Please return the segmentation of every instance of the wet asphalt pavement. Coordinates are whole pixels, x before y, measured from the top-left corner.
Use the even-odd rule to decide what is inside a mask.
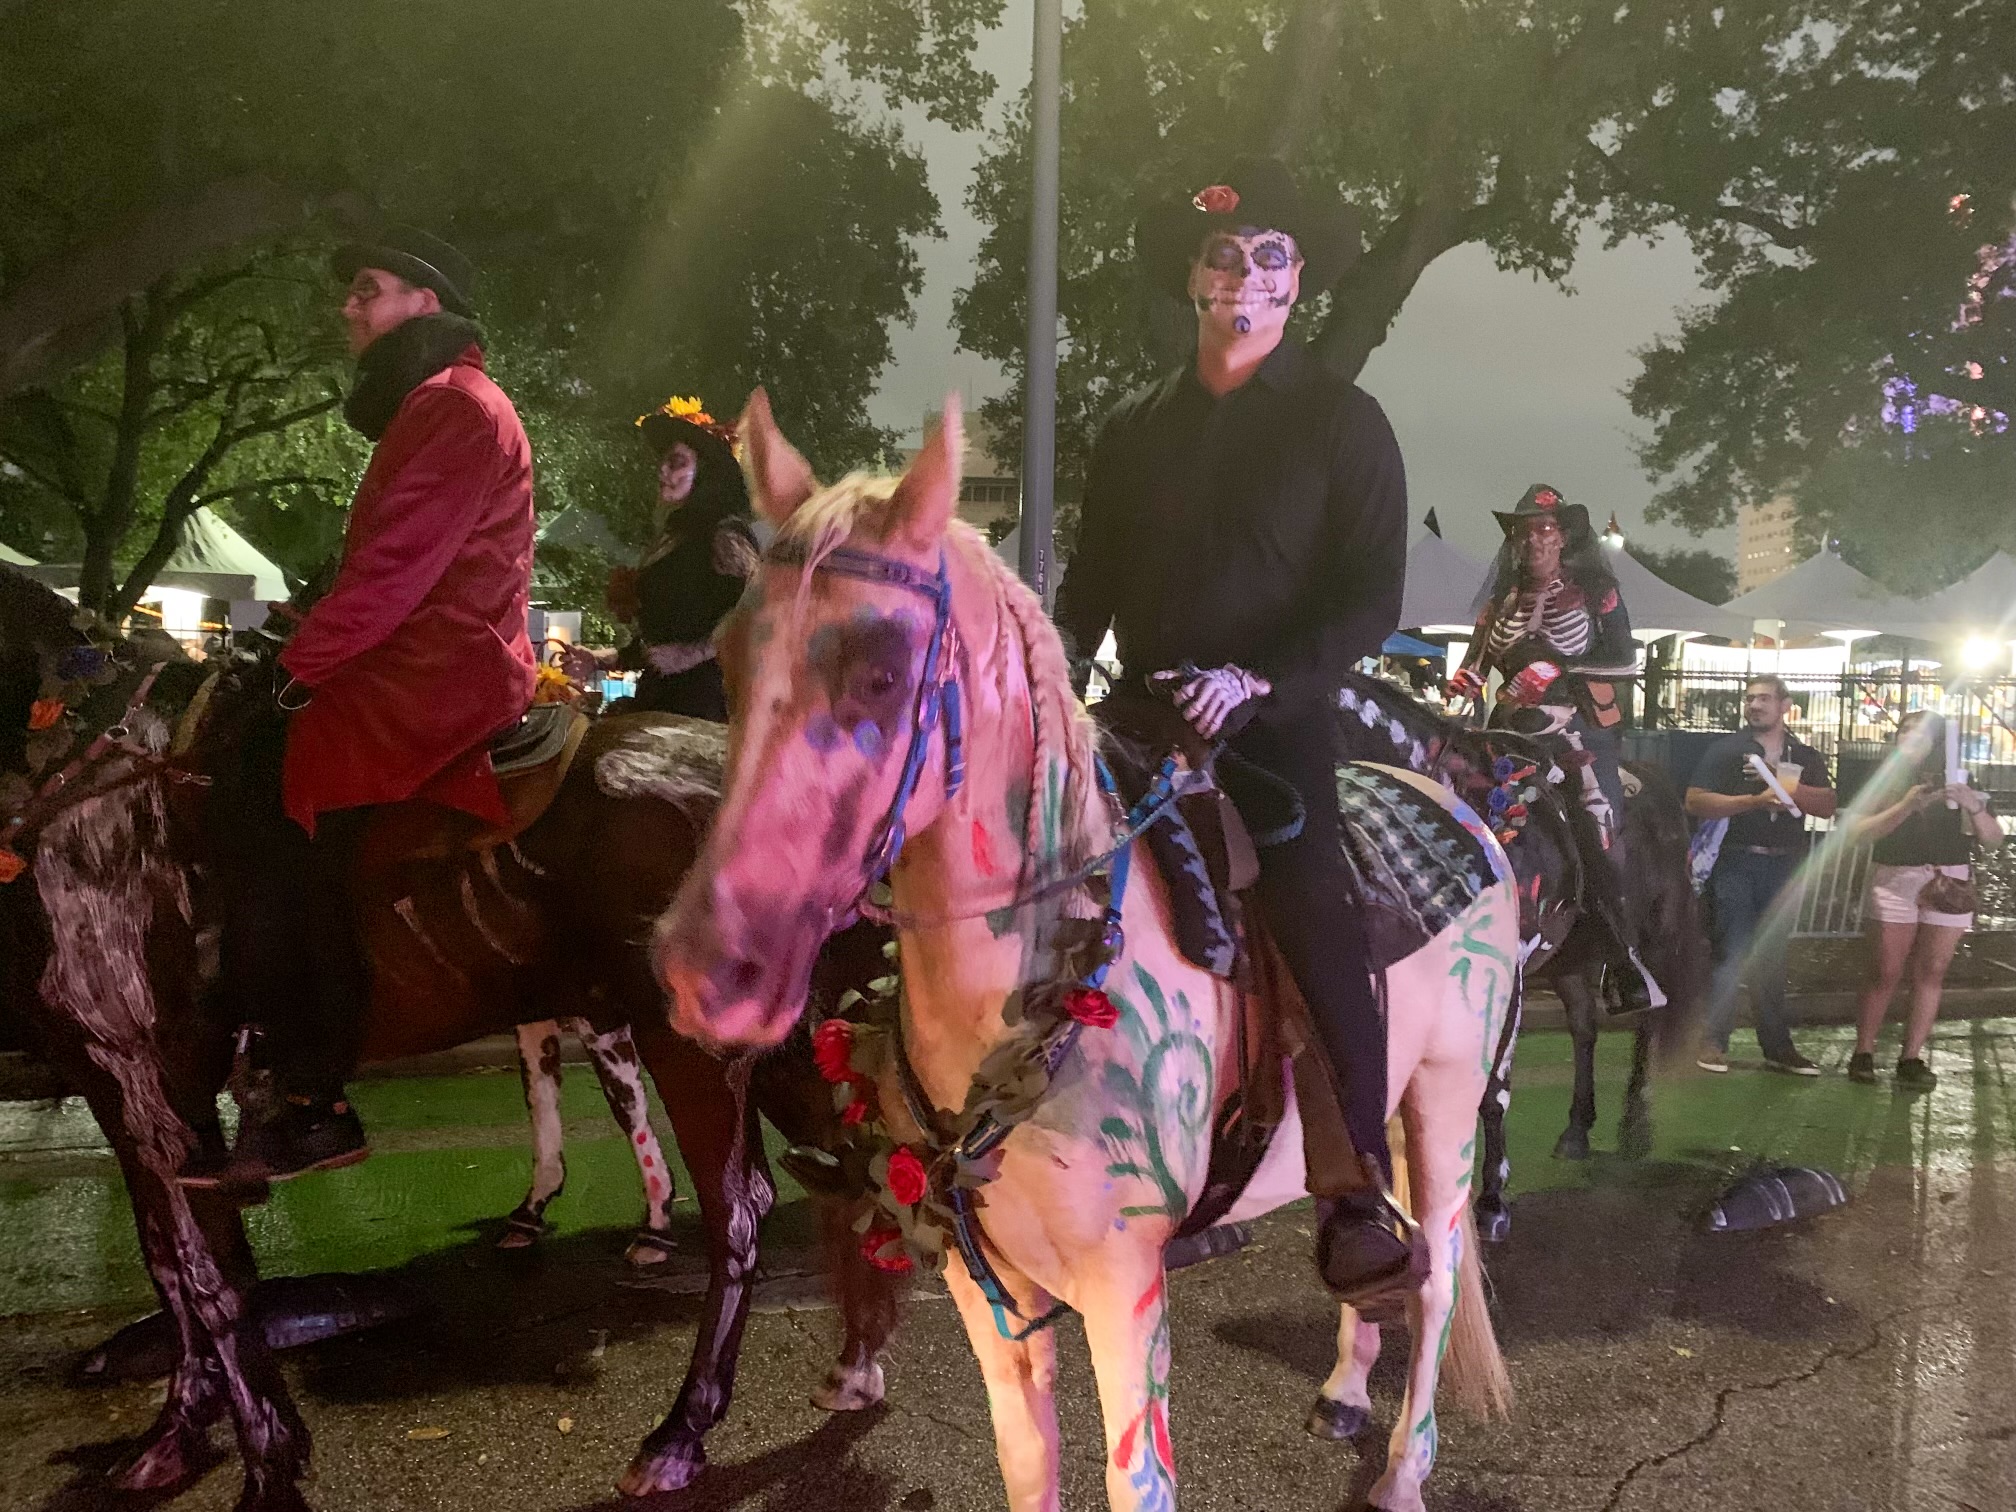
[[[1598,1512],[1706,1508],[1787,1512],[2016,1512],[2016,1021],[1986,1020],[1942,1029],[1934,1060],[1944,1081],[1930,1098],[1739,1069],[1726,1079],[1686,1073],[1660,1089],[1654,1157],[1632,1165],[1602,1154],[1576,1167],[1546,1157],[1567,1103],[1559,1037],[1530,1038],[1514,1110],[1515,1232],[1489,1259],[1498,1327],[1519,1397],[1511,1423],[1480,1425],[1447,1411],[1428,1503],[1442,1512]],[[711,1472],[690,1491],[641,1504],[614,1499],[612,1481],[675,1392],[693,1330],[692,1262],[640,1281],[622,1267],[623,1157],[570,1092],[576,1166],[593,1176],[576,1221],[532,1256],[498,1257],[460,1215],[452,1194],[473,1185],[492,1209],[523,1167],[504,1092],[460,1086],[457,1122],[404,1127],[390,1099],[372,1121],[385,1153],[263,1217],[262,1250],[301,1269],[397,1248],[396,1273],[431,1304],[416,1320],[292,1353],[288,1373],[317,1442],[310,1498],[321,1509],[745,1509],[750,1512],[976,1512],[1002,1506],[981,1383],[951,1306],[927,1294],[912,1305],[889,1359],[886,1407],[831,1419],[806,1403],[836,1344],[836,1317],[808,1303],[803,1204],[788,1203],[775,1222],[764,1308],[750,1323],[734,1410],[710,1441]],[[1405,1336],[1394,1331],[1374,1382],[1375,1428],[1354,1445],[1313,1441],[1301,1421],[1332,1356],[1336,1317],[1309,1275],[1306,1212],[1268,1219],[1248,1250],[1175,1277],[1173,1432],[1186,1511],[1350,1508],[1379,1471],[1397,1402]],[[0,1315],[0,1507],[52,1511],[106,1506],[93,1475],[151,1415],[158,1385],[72,1388],[63,1375],[77,1352],[141,1310],[106,1209],[105,1174],[83,1147],[25,1149],[0,1170]],[[1751,1235],[1702,1235],[1695,1219],[1732,1170],[1757,1153],[1831,1165],[1855,1191],[1847,1208],[1798,1225]],[[1080,1329],[1061,1325],[1067,1508],[1103,1508],[1097,1414]],[[232,1505],[238,1476],[227,1461],[175,1505],[207,1512]],[[304,1236],[338,1216],[389,1234],[326,1251]],[[1837,1072],[1848,1046],[1833,1030],[1810,1037],[1808,1051]],[[101,1236],[88,1254],[62,1245],[86,1216]],[[1599,1151],[1615,1125],[1614,1069],[1605,1084]],[[683,1254],[700,1250],[690,1204],[680,1205]]]

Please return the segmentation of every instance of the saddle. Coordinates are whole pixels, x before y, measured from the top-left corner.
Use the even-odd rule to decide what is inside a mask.
[[[536,705],[488,744],[491,759],[510,821],[500,828],[487,825],[470,814],[419,801],[390,805],[372,817],[359,847],[355,871],[360,877],[387,871],[404,863],[490,849],[510,842],[530,828],[556,800],[592,721],[569,703]]]

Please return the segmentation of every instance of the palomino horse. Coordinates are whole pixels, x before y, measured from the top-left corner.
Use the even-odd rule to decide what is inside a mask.
[[[1166,895],[1143,846],[1113,848],[1114,815],[1100,788],[1090,727],[1071,691],[1060,642],[1034,597],[952,513],[961,467],[956,407],[901,481],[855,477],[823,492],[777,430],[760,391],[743,420],[761,508],[781,534],[720,640],[734,710],[730,763],[716,826],[659,934],[658,959],[683,1030],[736,1046],[775,1044],[792,1029],[819,943],[888,866],[901,949],[900,1058],[860,1090],[892,1136],[870,1165],[890,1211],[927,1247],[948,1241],[931,1215],[965,1210],[950,1239],[979,1257],[946,1271],[987,1384],[1009,1504],[1019,1512],[1056,1509],[1059,1493],[1053,1334],[1035,1324],[1057,1302],[1082,1314],[1102,1400],[1110,1506],[1143,1512],[1174,1507],[1164,1248],[1203,1189],[1214,1114],[1238,1079],[1240,994],[1178,955]],[[1374,1500],[1387,1509],[1417,1509],[1436,1443],[1434,1395],[1446,1345],[1453,1387],[1480,1405],[1503,1405],[1509,1393],[1486,1307],[1468,1207],[1478,1106],[1493,1052],[1516,993],[1517,904],[1496,866],[1457,921],[1389,972],[1391,1087],[1403,1128],[1413,1210],[1430,1237],[1432,1272],[1405,1301],[1414,1343],[1406,1397]],[[1236,1219],[1304,1195],[1299,1124],[1291,1109]],[[1026,1114],[1005,1137],[946,1147],[923,1128],[983,1107],[1009,1118],[1018,1101]],[[1369,1357],[1339,1362],[1338,1390],[1361,1389]],[[1076,885],[1103,851],[1115,862],[1102,887]],[[1104,971],[1081,968],[1106,912]],[[865,1244],[887,1264],[897,1232],[870,1230]],[[860,1062],[822,1063],[830,1078],[855,1079]],[[1347,1313],[1347,1356],[1366,1342]],[[1454,801],[1425,782],[1442,817]]]
[[[1672,782],[1656,767],[1626,763],[1623,825],[1631,863],[1626,881],[1640,956],[1669,998],[1664,1008],[1641,1015],[1635,1027],[1632,1065],[1619,1122],[1618,1151],[1629,1160],[1650,1154],[1652,1129],[1647,1089],[1655,1052],[1669,1057],[1693,1046],[1704,1001],[1706,945],[1688,869],[1689,825]],[[1508,851],[1520,888],[1527,979],[1547,981],[1563,1001],[1574,1049],[1574,1087],[1568,1124],[1554,1146],[1557,1159],[1585,1160],[1595,1119],[1595,1049],[1604,1014],[1598,995],[1605,945],[1583,901],[1583,864],[1574,829],[1584,818],[1537,774],[1527,782],[1536,800]],[[1389,761],[1437,779],[1482,810],[1494,779],[1492,742],[1507,743],[1498,731],[1481,732],[1444,717],[1376,678],[1352,674],[1340,694],[1345,753],[1358,760]],[[1477,1200],[1480,1224],[1488,1238],[1503,1238],[1510,1226],[1503,1192],[1508,1176],[1503,1127],[1510,1082],[1501,1081],[1484,1109],[1484,1162]]]
[[[232,1026],[209,1011],[199,939],[215,899],[203,867],[218,826],[201,808],[207,781],[225,774],[247,725],[270,696],[268,668],[235,671],[209,690],[203,667],[173,660],[151,672],[81,644],[68,602],[19,574],[0,567],[0,770],[15,775],[9,804],[25,822],[0,835],[29,866],[0,892],[0,959],[60,1074],[87,1098],[122,1167],[150,1274],[178,1333],[177,1357],[161,1412],[111,1478],[114,1490],[160,1496],[180,1490],[207,1467],[210,1430],[228,1414],[245,1464],[241,1512],[298,1510],[310,1439],[245,1300],[257,1272],[236,1207],[174,1180],[193,1146],[221,1141],[214,1100],[230,1066]],[[590,730],[551,808],[512,844],[402,864],[402,893],[361,918],[375,972],[363,1046],[366,1061],[436,1050],[557,1013],[633,1029],[636,1052],[656,1083],[696,1185],[711,1274],[690,1368],[670,1415],[646,1439],[621,1483],[636,1493],[685,1485],[704,1465],[703,1435],[726,1413],[757,1264],[757,1227],[775,1199],[756,1124],[759,1107],[795,1141],[828,1137],[836,1115],[802,1043],[776,1056],[725,1062],[671,1032],[646,950],[650,928],[696,853],[718,789],[725,731],[697,722],[649,715],[607,719]],[[867,1407],[883,1394],[877,1355],[896,1321],[893,1287],[860,1257],[846,1211],[827,1205],[846,1329],[842,1356],[814,1399],[831,1408]],[[49,669],[71,664],[109,679],[103,687],[74,681],[76,731],[58,783],[25,784],[31,711]],[[820,991],[872,974],[875,941],[837,940]],[[177,728],[192,732],[200,728],[185,758],[170,752]]]

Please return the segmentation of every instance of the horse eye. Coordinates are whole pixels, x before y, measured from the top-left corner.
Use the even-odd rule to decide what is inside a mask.
[[[864,690],[871,695],[878,696],[886,695],[895,688],[897,681],[895,673],[887,668],[875,667],[864,672],[863,679]]]

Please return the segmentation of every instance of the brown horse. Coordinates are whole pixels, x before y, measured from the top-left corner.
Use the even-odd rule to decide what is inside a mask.
[[[171,1495],[203,1472],[211,1428],[228,1414],[246,1467],[240,1512],[299,1508],[310,1439],[246,1303],[256,1270],[237,1208],[174,1180],[193,1148],[221,1143],[214,1101],[230,1070],[232,1025],[219,1020],[204,991],[214,889],[204,873],[207,783],[263,701],[264,668],[210,682],[204,666],[115,646],[100,685],[68,683],[74,738],[29,781],[29,722],[48,723],[36,692],[59,664],[91,663],[66,601],[19,574],[0,568],[0,772],[9,774],[0,838],[30,866],[0,893],[0,959],[56,1067],[87,1099],[123,1169],[148,1269],[177,1334],[177,1356],[161,1413],[109,1479],[117,1491]],[[363,1044],[366,1061],[441,1049],[527,1021],[576,1016],[604,1028],[627,1023],[671,1119],[706,1225],[710,1277],[691,1366],[670,1414],[645,1440],[620,1484],[633,1494],[685,1486],[704,1464],[703,1436],[726,1413],[756,1265],[758,1224],[775,1200],[756,1125],[759,1110],[798,1143],[818,1143],[835,1114],[803,1043],[762,1058],[719,1059],[672,1032],[646,950],[651,931],[695,856],[719,791],[725,732],[697,721],[634,715],[594,725],[550,809],[512,844],[403,863],[395,895],[362,904],[375,979]],[[842,1355],[814,1399],[832,1409],[867,1407],[883,1394],[878,1354],[896,1320],[893,1285],[862,1260],[845,1212],[831,1203],[825,1216],[846,1323]],[[826,958],[815,996],[880,966],[873,940]]]

